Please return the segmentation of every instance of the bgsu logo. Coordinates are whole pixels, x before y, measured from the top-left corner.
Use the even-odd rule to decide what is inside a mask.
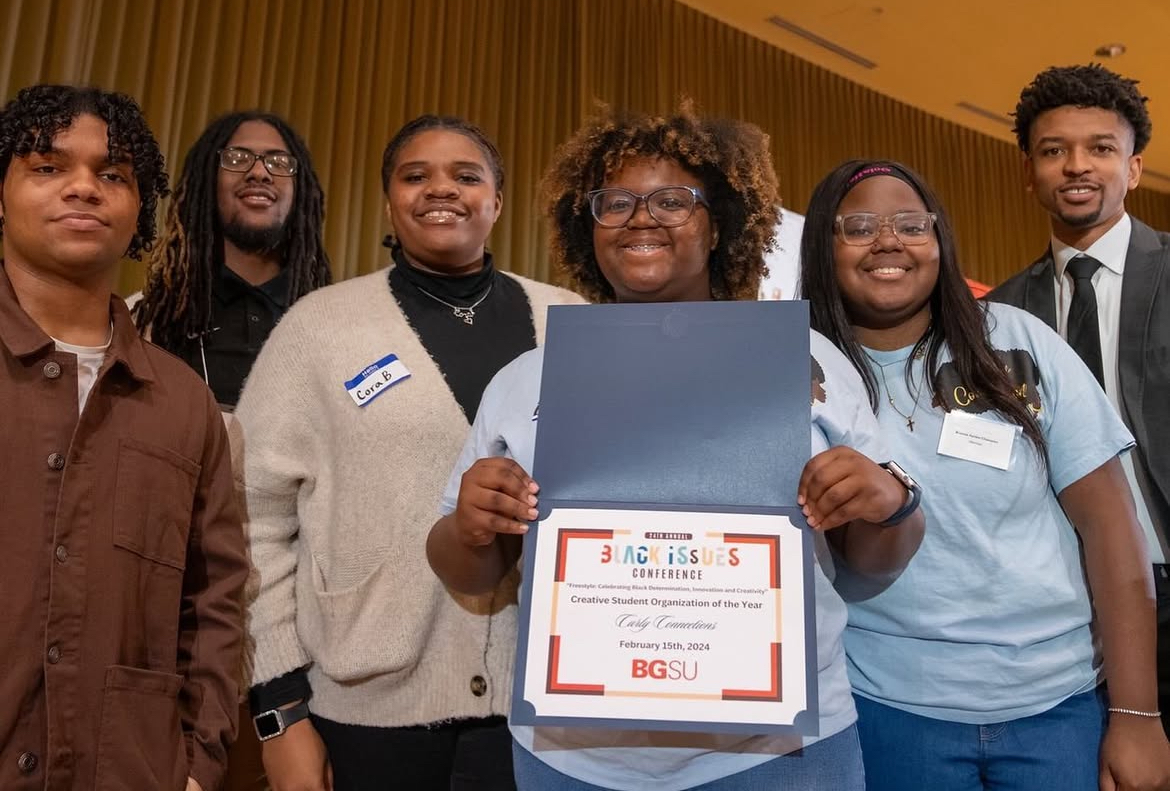
[[[660,660],[632,659],[631,678],[646,678],[670,680],[683,680],[692,681],[697,678],[698,670],[697,662],[689,662],[682,660]]]

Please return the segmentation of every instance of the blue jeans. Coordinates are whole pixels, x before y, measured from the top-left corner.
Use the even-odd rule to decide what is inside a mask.
[[[1006,722],[984,725],[963,724],[919,716],[855,695],[867,783],[870,791],[914,791],[926,789],[961,791],[1098,791],[1098,757],[1106,723],[1106,699],[1103,685],[1096,690],[1076,695],[1044,713]]]
[[[688,791],[865,791],[866,787],[856,726],[850,728],[796,752],[781,756],[752,768],[714,781],[691,787]],[[513,746],[513,762],[518,791],[605,791],[604,787],[586,783],[563,774],[552,768],[514,741]]]

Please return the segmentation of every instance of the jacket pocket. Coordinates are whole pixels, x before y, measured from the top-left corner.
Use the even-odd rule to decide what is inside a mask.
[[[297,604],[298,629],[306,649],[327,676],[336,681],[356,681],[373,675],[407,673],[419,662],[434,625],[442,589],[433,574],[412,576],[399,558],[389,553],[360,583],[342,590],[326,590],[324,576],[315,558],[311,559],[312,591],[310,597],[299,597]]]
[[[188,535],[200,465],[166,448],[130,438],[123,438],[120,442],[116,473],[113,532],[115,545],[155,562],[180,570],[184,570]]]
[[[180,791],[185,788],[188,765],[177,700],[183,681],[181,676],[112,664],[107,668],[103,693],[94,785],[96,791],[141,791],[145,789],[169,789]]]
[[[116,561],[113,583],[121,598],[108,604],[126,614],[121,623],[127,631],[122,637],[125,650],[120,656],[159,671],[173,671],[176,663],[188,542],[200,465],[166,448],[123,437],[118,451],[114,494],[112,539]]]

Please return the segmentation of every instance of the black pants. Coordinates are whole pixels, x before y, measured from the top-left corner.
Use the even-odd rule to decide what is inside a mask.
[[[1157,661],[1159,708],[1162,713],[1162,723],[1169,739],[1170,737],[1170,565],[1155,564],[1153,569],[1155,584],[1157,608]]]
[[[389,728],[343,724],[312,715],[313,724],[324,741],[333,770],[335,791],[515,791],[511,752],[511,737],[504,717],[460,720],[442,725]]]

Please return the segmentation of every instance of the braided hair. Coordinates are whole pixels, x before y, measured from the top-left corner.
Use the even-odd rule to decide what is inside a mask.
[[[289,304],[315,289],[333,282],[329,261],[323,242],[324,196],[305,143],[286,121],[275,115],[258,111],[228,113],[212,122],[188,152],[167,213],[162,241],[151,256],[142,301],[136,306],[136,321],[140,331],[149,332],[152,342],[174,352],[192,338],[209,331],[213,285],[223,263],[223,233],[217,194],[219,154],[242,123],[260,120],[276,129],[297,161],[293,202],[286,224],[282,251],[283,265],[289,274]]]

